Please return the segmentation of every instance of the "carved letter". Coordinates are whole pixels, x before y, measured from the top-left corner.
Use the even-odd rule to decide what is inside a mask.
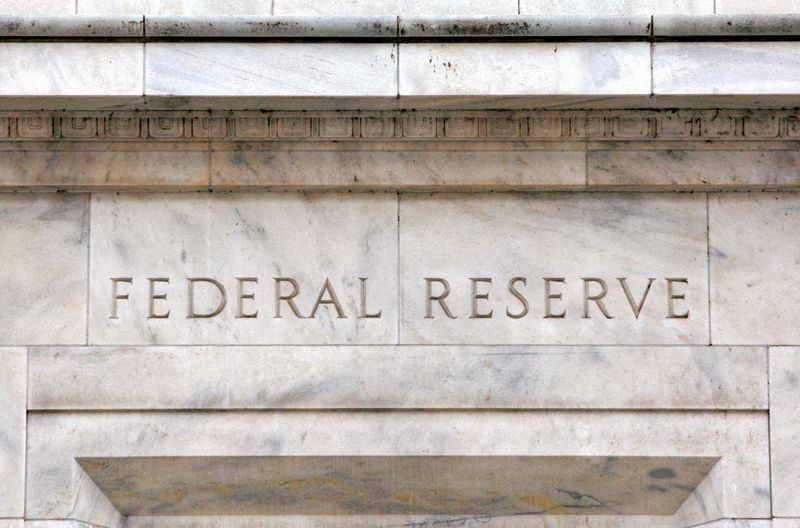
[[[515,288],[515,283],[520,282],[526,286],[527,284],[527,279],[523,277],[513,277],[508,284],[508,289],[511,294],[521,302],[522,306],[522,310],[516,314],[512,314],[507,306],[506,312],[507,316],[514,319],[520,319],[527,315],[529,311],[529,304],[526,298]]]
[[[298,318],[304,318],[298,309],[293,299],[299,294],[299,285],[295,279],[288,277],[281,277],[277,278],[274,278],[275,284],[275,313],[274,318],[282,318],[281,313],[281,301],[286,301],[293,313]],[[290,283],[293,289],[291,293],[287,295],[282,295],[282,282]]]
[[[118,294],[118,283],[122,282],[127,283],[132,285],[133,280],[130,276],[125,278],[111,278],[112,284],[112,303],[111,314],[110,319],[118,319],[117,300],[129,300],[129,294]]]
[[[687,309],[685,313],[677,314],[675,312],[674,300],[685,300],[685,293],[675,294],[672,286],[677,283],[688,284],[688,278],[667,278],[668,312],[667,318],[672,319],[685,319],[689,318],[689,310]]]
[[[492,278],[470,278],[471,284],[471,313],[470,318],[491,318],[493,314],[493,310],[490,309],[488,313],[478,313],[478,300],[489,300],[489,292],[478,294],[477,287],[478,283],[483,283],[492,284]]]
[[[214,279],[208,278],[188,278],[188,289],[189,305],[187,318],[211,318],[222,312],[227,303],[227,297],[225,289],[221,283]],[[220,301],[216,309],[206,314],[199,314],[195,313],[194,300],[194,283],[201,282],[211,284],[217,288],[220,294]]]
[[[437,301],[449,319],[456,319],[457,317],[453,315],[444,300],[450,294],[450,286],[447,280],[440,278],[425,278],[426,284],[426,314],[425,318],[429,319],[433,319],[432,310],[432,301]],[[443,293],[437,296],[432,295],[432,282],[437,282],[443,286]]]
[[[565,283],[565,278],[544,278],[545,286],[545,318],[564,318],[566,314],[566,310],[565,310],[558,314],[552,314],[550,300],[555,299],[562,300],[562,293],[551,293],[551,283]]]
[[[321,304],[329,304],[333,305],[337,313],[337,318],[346,318],[341,306],[328,278],[327,277],[314,305],[309,318],[315,318],[317,310]],[[330,298],[323,300],[326,292]]]
[[[589,309],[589,301],[594,301],[600,309],[604,316],[608,319],[612,319],[614,317],[609,314],[602,300],[608,292],[607,285],[604,280],[597,278],[582,278],[584,285],[583,314],[583,318],[590,318],[588,311]],[[599,284],[601,287],[601,292],[596,295],[590,295],[589,290],[589,284],[593,282]]]
[[[367,278],[360,277],[360,303],[361,307],[359,318],[380,318],[383,310],[379,310],[377,313],[368,313],[367,306],[367,291],[366,284]]]
[[[254,300],[255,293],[244,293],[244,284],[247,282],[258,283],[258,278],[252,277],[248,278],[237,278],[237,318],[257,318],[258,314],[258,309],[251,313],[245,313],[244,308],[244,300],[247,299]]]
[[[169,284],[170,280],[169,278],[148,278],[149,286],[148,319],[165,319],[169,317],[170,312],[169,308],[166,313],[158,314],[155,313],[155,300],[166,300],[167,297],[167,293],[155,294],[155,283],[164,283]]]
[[[653,278],[648,278],[649,282],[639,303],[637,304],[634,299],[626,282],[627,278],[617,278],[622,287],[636,319],[639,318],[641,311],[653,283],[657,279]]]

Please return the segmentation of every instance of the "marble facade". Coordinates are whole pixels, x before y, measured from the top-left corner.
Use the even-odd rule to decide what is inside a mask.
[[[800,528],[800,315],[796,275],[800,270],[800,18],[794,1],[697,0],[637,1],[348,0],[344,1],[84,0],[0,1],[0,421],[0,528],[440,527],[535,528]]]

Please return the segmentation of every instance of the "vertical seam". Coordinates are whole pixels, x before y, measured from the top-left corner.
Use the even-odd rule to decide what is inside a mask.
[[[400,95],[400,34],[400,16],[397,16],[396,19],[396,88],[397,98],[399,101]],[[399,192],[398,194],[398,201],[399,199]]]
[[[275,5],[275,0],[271,0],[270,5],[270,15],[272,16],[274,15]]]
[[[771,435],[772,429],[772,425],[771,384],[771,376],[772,374],[770,369],[771,363],[771,357],[772,347],[768,346],[766,348],[766,359],[767,363],[766,367],[767,371],[767,421],[768,459],[770,498],[770,517],[774,517],[774,500],[773,469],[772,446],[772,440]]]
[[[711,268],[710,229],[710,193],[705,193],[706,211],[706,226],[707,258],[707,301],[708,311],[707,315],[708,319],[708,341],[709,345],[713,345],[712,330],[712,301],[711,278]]]
[[[29,395],[29,391],[31,386],[29,376],[30,371],[29,364],[30,352],[31,346],[25,347],[25,378],[24,411],[24,422],[25,426],[23,444],[23,457],[22,510],[23,518],[27,518],[27,494],[28,472],[28,456],[27,458],[29,426],[28,419]]]
[[[397,330],[396,342],[400,346],[402,330],[402,292],[403,290],[401,282],[401,261],[400,226],[400,202],[401,196],[399,190],[396,194],[396,254],[397,264],[396,277],[397,299]]]
[[[147,43],[146,24],[146,15],[142,15],[142,30],[143,40],[142,44],[143,50],[142,73],[142,89],[143,101],[145,97],[147,89],[146,86],[146,73],[147,69],[146,56]]]
[[[74,5],[75,14],[77,15],[79,13],[78,2],[80,0],[75,0]]]
[[[86,319],[85,330],[85,345],[89,346],[90,324],[90,295],[91,273],[91,253],[92,247],[91,240],[92,204],[93,194],[88,194],[87,215],[88,218],[87,223],[87,249],[86,268],[87,272],[86,279],[86,306],[85,315]]]

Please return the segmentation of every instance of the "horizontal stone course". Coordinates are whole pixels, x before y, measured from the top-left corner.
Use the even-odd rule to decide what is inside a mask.
[[[704,195],[525,194],[505,195],[403,194],[400,203],[401,343],[435,344],[707,344],[708,338],[706,207]],[[678,308],[671,313],[670,292],[685,295]],[[594,294],[602,298],[600,305],[584,300]]]
[[[471,347],[303,347],[145,347],[31,348],[30,353],[30,399],[27,407],[32,410],[165,409],[314,409],[331,408],[398,409],[402,408],[487,409],[612,409],[722,409],[765,410],[767,406],[766,349],[748,348],[669,347]]]
[[[396,69],[397,61],[396,45],[389,44],[324,43],[311,45],[286,43],[264,45],[241,43],[154,43],[148,45],[145,69],[145,93],[157,96],[203,96],[207,97],[258,96],[394,97],[397,93]],[[346,76],[341,76],[341,71],[348,71]]]
[[[75,457],[207,456],[210,452],[217,456],[409,456],[413,455],[510,456],[639,456],[720,457],[719,471],[712,471],[716,488],[706,491],[703,504],[726,517],[759,518],[769,517],[769,477],[767,415],[761,412],[596,412],[576,411],[451,413],[443,412],[251,412],[231,411],[223,413],[157,412],[32,413],[29,421],[27,502],[26,515],[37,518],[60,518],[72,509],[76,495],[89,477],[73,478]],[[720,499],[725,506],[715,510]]]

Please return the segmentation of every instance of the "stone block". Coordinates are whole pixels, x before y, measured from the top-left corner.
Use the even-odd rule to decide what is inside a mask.
[[[706,207],[704,195],[627,195],[555,194],[483,195],[402,195],[400,207],[400,238],[402,305],[401,343],[427,344],[708,344]]]
[[[772,528],[800,528],[800,518],[793,519],[783,518],[775,518],[772,522]]]
[[[688,43],[655,43],[653,55],[653,90],[656,95],[703,95],[794,94],[800,91],[800,79],[796,74],[800,66],[800,42],[692,42]]]
[[[145,94],[151,96],[190,96],[207,97],[228,96],[265,97],[298,97],[317,96],[338,97],[395,97],[397,93],[397,50],[395,44],[383,43],[362,44],[354,43],[157,43],[147,44]]]
[[[157,15],[271,15],[271,0],[77,0],[77,14],[134,14]]]
[[[0,347],[0,475],[0,517],[22,517],[24,513],[26,422],[27,396],[27,367],[26,350],[22,348],[14,348]],[[0,519],[0,528],[14,528],[4,526]]]
[[[126,188],[157,187],[164,190],[172,188],[207,188],[209,183],[208,153],[197,150],[166,149],[162,150],[92,150],[91,146],[77,145],[69,150],[12,150],[0,151],[0,188],[58,188],[62,187],[77,188]]]
[[[0,303],[4,308],[0,322],[0,344],[84,344],[86,339],[87,279],[87,259],[89,236],[88,197],[84,195],[5,195],[0,196],[0,247],[3,253],[3,265],[0,269]]]
[[[71,15],[75,14],[75,0],[39,0],[32,2],[29,0],[0,0],[0,15]]]
[[[507,15],[518,14],[517,0],[494,0],[490,1],[482,0],[274,0],[274,15],[281,15]]]
[[[800,499],[796,491],[800,488],[800,414],[798,406],[800,401],[800,348],[776,347],[769,350],[770,380],[770,419],[773,497],[773,511],[775,516],[785,517],[800,516]]]
[[[397,343],[397,197],[393,194],[239,194],[211,195],[207,194],[94,195],[92,201],[92,247],[90,291],[90,341],[94,344],[349,344],[382,344]]]
[[[585,153],[569,147],[565,150],[523,149],[486,150],[467,152],[453,148],[416,150],[347,149],[343,146],[335,150],[278,150],[264,146],[245,150],[213,150],[211,156],[212,186],[227,188],[247,187],[310,188],[363,188],[367,189],[440,188],[498,188],[517,189],[563,186],[579,188],[585,185]]]
[[[725,14],[777,14],[800,13],[800,3],[796,0],[716,0],[716,13]]]
[[[686,149],[630,150],[613,148],[606,150],[588,150],[588,182],[590,186],[629,187],[656,187],[673,188],[677,187],[706,188],[747,187],[762,188],[792,186],[797,182],[797,175],[800,170],[800,153],[796,150],[768,150],[764,149],[736,150],[690,150]]]
[[[399,70],[400,97],[427,96],[447,96],[616,95],[650,95],[650,56],[649,45],[645,43],[483,43],[403,44],[403,56]]]
[[[29,418],[27,504],[27,516],[40,519],[61,518],[69,512],[81,490],[73,475],[80,470],[75,461],[85,458],[157,457],[378,456],[390,457],[435,456],[490,457],[495,456],[606,457],[611,465],[619,457],[720,457],[720,497],[707,496],[706,501],[723,500],[725,517],[760,518],[769,517],[769,468],[767,415],[762,412],[588,412],[582,411],[508,412],[500,411],[467,413],[441,412],[252,412],[230,411],[226,412],[66,413],[33,413]],[[665,471],[649,477],[655,486],[670,473]]]
[[[101,96],[106,97],[143,95],[143,45],[138,43],[56,42],[1,42],[0,47],[0,96]]]
[[[564,15],[579,16],[602,15],[642,15],[665,14],[714,14],[714,0],[562,0],[557,2],[549,0],[520,0],[520,13],[524,15]]]
[[[30,410],[173,409],[427,409],[551,409],[718,409],[767,410],[767,377],[765,348],[656,347],[456,347],[394,346],[374,347],[38,347],[30,350]]]
[[[713,344],[755,344],[790,345],[800,342],[800,315],[792,308],[794,299],[800,294],[796,277],[800,264],[800,249],[796,243],[800,232],[800,195],[778,193],[742,194],[709,195],[710,280],[711,294],[711,335]]]
[[[24,524],[24,521],[21,517],[16,519],[0,519],[0,528],[23,528]]]

